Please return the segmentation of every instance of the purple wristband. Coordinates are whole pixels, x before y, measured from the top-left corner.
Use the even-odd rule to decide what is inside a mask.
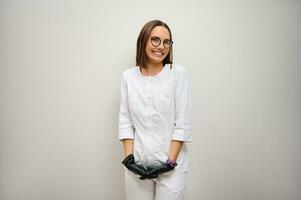
[[[171,160],[169,159],[165,162],[168,164],[172,166],[173,167],[177,166],[176,160]]]

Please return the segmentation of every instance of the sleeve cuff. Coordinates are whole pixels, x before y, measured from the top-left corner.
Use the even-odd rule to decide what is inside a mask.
[[[177,131],[176,133],[175,131],[172,137],[172,140],[182,141],[187,142],[191,142],[192,140],[191,133],[189,131],[183,132],[185,131]]]
[[[123,131],[119,131],[119,140],[126,139],[134,139],[134,133],[131,131],[125,130]]]

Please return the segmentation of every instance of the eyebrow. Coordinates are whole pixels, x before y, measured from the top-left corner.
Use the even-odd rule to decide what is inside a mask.
[[[154,35],[155,36],[151,36],[151,38],[156,37],[154,38],[159,38],[160,40],[162,39],[158,36]],[[165,39],[162,41],[168,40],[172,40],[169,38]]]

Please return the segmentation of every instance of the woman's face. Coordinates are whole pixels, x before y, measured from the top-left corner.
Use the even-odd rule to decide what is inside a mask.
[[[163,61],[168,54],[170,49],[168,42],[170,42],[170,35],[168,29],[162,26],[157,26],[153,28],[153,29],[150,33],[148,40],[147,38],[146,48],[147,62],[154,65],[162,64]]]

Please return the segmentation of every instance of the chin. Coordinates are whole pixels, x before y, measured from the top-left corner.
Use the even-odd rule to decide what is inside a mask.
[[[165,58],[166,57],[160,58],[156,57],[152,57],[148,60],[151,62],[158,64],[158,63],[162,63]]]

